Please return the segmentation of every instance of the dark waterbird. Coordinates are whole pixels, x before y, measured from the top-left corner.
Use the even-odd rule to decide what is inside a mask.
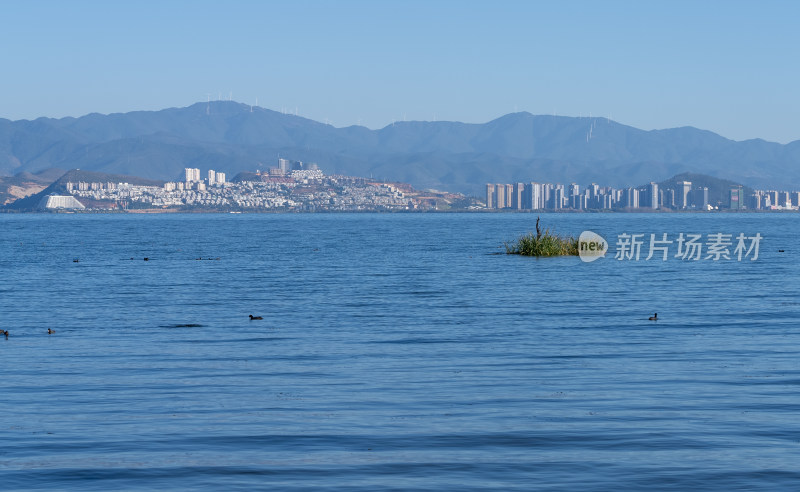
[[[250,320],[263,320],[263,317],[259,316],[253,316],[252,314],[250,315],[249,316]]]
[[[50,334],[54,334],[56,331],[49,328],[48,327],[48,332],[49,336]]]
[[[5,339],[8,339],[9,333],[7,330],[3,331],[5,330],[0,330],[0,334],[1,332],[5,337]]]
[[[655,314],[647,319],[649,320],[654,321],[656,321],[658,320],[657,315],[657,313],[653,313]]]

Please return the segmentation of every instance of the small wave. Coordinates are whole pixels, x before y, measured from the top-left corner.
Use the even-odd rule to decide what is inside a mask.
[[[460,340],[450,339],[420,338],[403,338],[405,339],[384,340],[374,341],[371,343],[380,344],[439,344],[456,343]]]

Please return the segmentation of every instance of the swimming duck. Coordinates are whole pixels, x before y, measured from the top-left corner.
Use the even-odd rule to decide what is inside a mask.
[[[8,339],[9,333],[7,330],[3,331],[4,330],[0,330],[0,334],[1,333],[6,337],[4,338]]]
[[[253,316],[252,314],[250,315],[249,316],[250,320],[263,320],[263,317],[259,316]]]
[[[654,313],[654,316],[649,317],[648,320],[655,321],[657,321],[657,313]]]
[[[48,329],[48,334],[54,334],[55,332],[56,331],[49,328]]]

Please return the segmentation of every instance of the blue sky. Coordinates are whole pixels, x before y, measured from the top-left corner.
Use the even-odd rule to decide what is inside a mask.
[[[221,2],[187,1],[135,2],[10,0],[3,3],[0,32],[0,117],[14,120],[180,107],[220,96],[277,110],[285,110],[337,126],[362,125],[376,129],[397,120],[451,120],[481,123],[517,110],[540,114],[611,116],[615,121],[645,129],[691,126],[707,129],[736,140],[755,138],[784,142],[800,139],[800,66],[798,62],[800,2],[790,1],[482,1],[283,1]]]

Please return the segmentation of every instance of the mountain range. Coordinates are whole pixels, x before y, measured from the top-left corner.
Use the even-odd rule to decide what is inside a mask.
[[[452,122],[398,122],[375,131],[359,126],[339,128],[297,116],[230,101],[219,101],[169,109],[54,119],[17,120],[0,119],[0,175],[41,172],[50,168],[73,169],[139,176],[159,180],[182,180],[184,167],[221,170],[231,176],[241,171],[276,167],[278,157],[317,163],[326,174],[344,174],[407,182],[420,189],[433,188],[482,195],[485,183],[539,182],[590,183],[620,187],[662,180],[683,172],[701,173],[744,183],[755,188],[800,189],[800,140],[783,145],[762,140],[733,141],[711,132],[690,127],[645,131],[604,118],[552,116],[512,113],[483,124]]]

